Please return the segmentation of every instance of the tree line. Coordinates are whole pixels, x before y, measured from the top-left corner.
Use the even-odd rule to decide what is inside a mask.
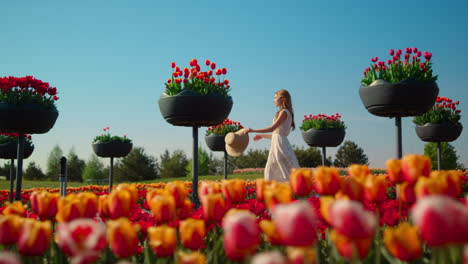
[[[191,176],[192,162],[182,150],[176,150],[171,153],[167,149],[157,158],[147,153],[143,147],[134,147],[128,156],[116,160],[114,167],[114,182],[128,182],[152,180],[162,178],[169,178]],[[72,147],[67,156],[67,169],[68,181],[96,183],[108,179],[109,167],[103,163],[108,159],[100,159],[93,153],[87,161],[80,159]],[[30,180],[58,180],[60,169],[60,159],[64,154],[61,148],[57,144],[49,153],[45,172],[34,162],[30,162],[22,174],[24,178]],[[346,167],[352,164],[368,164],[368,158],[363,149],[352,141],[345,141],[337,150],[335,157],[327,157],[326,164],[338,167]],[[234,169],[255,168],[265,167],[269,153],[269,149],[251,149],[240,156],[228,158],[228,172],[232,173]],[[211,151],[199,148],[198,152],[199,160],[199,175],[222,175],[224,168],[224,161],[222,157],[215,157]],[[321,151],[317,148],[292,146],[301,167],[316,167],[322,165]],[[464,169],[463,164],[458,163],[458,156],[454,147],[448,143],[442,143],[443,152],[442,169]],[[431,157],[434,169],[437,165],[437,149],[435,143],[426,143],[423,153]],[[9,161],[0,167],[0,176],[9,176]]]

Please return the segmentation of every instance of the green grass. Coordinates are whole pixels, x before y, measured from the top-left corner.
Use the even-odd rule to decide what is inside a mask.
[[[27,189],[43,187],[50,188],[60,188],[60,181],[38,181],[24,180],[23,178],[22,185],[22,189]],[[228,179],[232,179],[237,178],[245,180],[254,180],[259,178],[263,178],[263,174],[253,173],[246,173],[242,174],[232,174],[228,175]],[[152,180],[151,181],[135,182],[133,183],[154,183],[176,181],[192,181],[191,175],[190,177],[184,177],[168,178]],[[199,180],[222,180],[224,175],[211,175],[209,176],[199,176]],[[9,180],[0,180],[0,190],[9,190],[10,183]],[[89,183],[67,182],[67,187],[77,187],[81,186],[90,185]],[[101,185],[107,185],[106,183]]]

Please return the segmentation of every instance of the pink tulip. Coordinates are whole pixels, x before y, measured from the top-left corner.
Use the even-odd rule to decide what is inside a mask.
[[[419,65],[422,70],[425,66],[425,63],[420,63]]]
[[[417,51],[416,54],[417,57],[421,57],[422,53],[419,51]]]
[[[317,219],[314,208],[306,201],[296,201],[298,202],[287,204],[280,204],[276,206],[273,212],[273,220],[282,240],[283,244],[290,246],[311,246],[316,240],[316,225]]]
[[[402,54],[402,50],[397,50],[396,52],[396,56],[400,56]]]
[[[332,227],[336,229],[336,231],[345,236],[352,239],[362,238],[366,238],[372,236],[375,231],[377,226],[377,222],[375,216],[370,212],[365,210],[362,204],[356,201],[350,200],[337,200],[331,205],[330,209],[330,223]]]
[[[93,263],[99,256],[99,252],[106,246],[106,228],[103,223],[94,221],[93,219],[80,218],[67,223],[60,223],[57,228],[57,240],[59,246],[66,255],[82,260],[80,263]]]
[[[252,255],[260,244],[260,229],[256,222],[256,216],[248,210],[237,210],[236,211],[227,213],[223,220],[224,240],[224,247],[227,257],[232,260],[239,261],[245,259],[247,256]]]
[[[411,54],[412,53],[412,49],[410,48],[406,48],[405,50],[407,54]]]
[[[395,51],[392,49],[390,49],[389,52],[390,56],[394,56]]]
[[[263,252],[255,255],[252,259],[251,264],[288,264],[288,262],[286,258],[278,251],[271,251],[269,252]]]
[[[424,52],[424,57],[427,61],[431,61],[430,60],[432,56],[432,53],[426,52]]]
[[[439,195],[432,195],[420,199],[411,210],[411,216],[422,237],[429,246],[440,246],[455,243],[464,243],[468,242],[468,208],[458,201],[448,197]]]
[[[378,57],[375,57],[370,60],[373,62],[377,62],[378,61]]]
[[[415,46],[413,49],[414,54],[415,53],[419,52],[418,51],[418,50]]]

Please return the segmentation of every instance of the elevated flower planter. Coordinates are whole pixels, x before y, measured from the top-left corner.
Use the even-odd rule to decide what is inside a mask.
[[[17,157],[18,146],[17,143],[11,142],[10,143],[0,144],[0,159],[16,159]],[[25,141],[24,148],[24,152],[23,159],[26,159],[30,157],[34,150],[34,145],[27,141]]]
[[[7,132],[33,134],[40,134],[47,133],[54,125],[58,116],[58,112],[55,106],[45,106],[37,103],[27,104],[21,104],[17,105],[0,102],[0,130]]]
[[[225,136],[227,135],[220,135],[212,134],[208,136],[205,136],[205,141],[209,149],[213,151],[225,151]]]
[[[98,141],[92,144],[92,146],[93,150],[97,156],[105,158],[115,157],[114,158],[124,157],[128,155],[132,149],[132,143],[128,142],[115,141],[105,142]]]
[[[312,128],[307,131],[302,131],[302,136],[307,145],[314,147],[336,147],[342,143],[344,139],[345,135],[345,129],[341,128],[332,128],[320,130]]]
[[[428,142],[450,142],[456,140],[460,135],[464,127],[460,123],[444,122],[444,123],[438,124],[428,123],[422,126],[418,125],[417,124],[415,128],[417,136],[423,141]]]

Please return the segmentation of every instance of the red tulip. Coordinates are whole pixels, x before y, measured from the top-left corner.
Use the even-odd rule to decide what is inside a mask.
[[[216,63],[212,62],[214,63],[211,63],[211,67],[210,65],[211,69],[215,69],[216,67]]]
[[[205,60],[205,65],[208,66],[210,65],[210,60]]]
[[[373,62],[377,62],[378,61],[378,57],[375,57],[370,60]]]
[[[372,244],[373,237],[371,235],[370,237],[358,238],[353,239],[341,234],[335,230],[331,230],[331,239],[334,243],[339,253],[343,257],[348,260],[354,259],[356,257],[362,259],[366,257],[369,252],[370,248]]]
[[[18,251],[21,255],[30,256],[40,256],[45,252],[49,245],[52,235],[52,226],[50,221],[43,222],[31,219],[22,219],[22,227],[18,241]]]
[[[313,171],[314,175],[314,182],[317,192],[321,195],[333,195],[340,190],[341,186],[339,171],[333,167],[328,167],[320,166]]]
[[[218,68],[215,72],[216,75],[221,75],[222,73],[223,72],[219,69]]]
[[[313,178],[312,171],[307,169],[293,169],[293,170],[290,175],[290,180],[291,188],[294,193],[299,196],[308,196],[311,192],[313,188]]]
[[[397,195],[397,199],[403,203],[412,204],[416,201],[416,195],[414,189],[414,184],[410,184],[406,182],[404,183],[398,184],[396,188]]]
[[[0,215],[0,244],[3,245],[8,245],[15,244],[18,240],[19,235],[21,230],[21,219],[19,216],[15,215]]]
[[[222,226],[224,233],[224,247],[227,257],[232,260],[239,261],[254,253],[260,243],[260,230],[256,222],[256,216],[248,210],[239,210],[234,213],[227,213],[223,220]]]
[[[390,56],[394,56],[394,52],[396,52],[392,49],[390,49],[389,52]]]
[[[331,205],[329,215],[330,213],[330,223],[332,227],[336,229],[339,233],[352,239],[372,237],[375,232],[377,226],[377,222],[374,215],[370,212],[365,210],[362,204],[358,202],[351,200],[337,200]]]
[[[180,222],[179,228],[180,236],[180,240],[183,245],[187,248],[193,250],[198,250],[203,246],[206,233],[205,228],[205,222],[202,220],[190,218]]]
[[[410,48],[406,48],[405,50],[407,54],[411,54],[412,53],[412,49]]]
[[[315,209],[311,207],[310,203],[306,201],[298,201],[290,204],[280,204],[275,207],[273,211],[273,221],[281,237],[284,244],[290,246],[311,246],[316,240],[316,224],[317,218],[315,213]]]
[[[141,249],[139,246],[139,239],[138,237],[139,225],[134,225],[126,218],[120,218],[116,220],[110,220],[106,222],[107,228],[107,234],[106,234],[109,247],[115,255],[121,258],[126,258],[140,253]]]
[[[176,63],[175,62],[171,62],[171,68],[175,68],[176,67]]]
[[[51,193],[44,191],[40,191],[38,192],[33,192],[30,197],[31,205],[32,209],[35,213],[41,217],[50,218],[55,218],[58,210],[57,206],[60,195],[59,193]]]

